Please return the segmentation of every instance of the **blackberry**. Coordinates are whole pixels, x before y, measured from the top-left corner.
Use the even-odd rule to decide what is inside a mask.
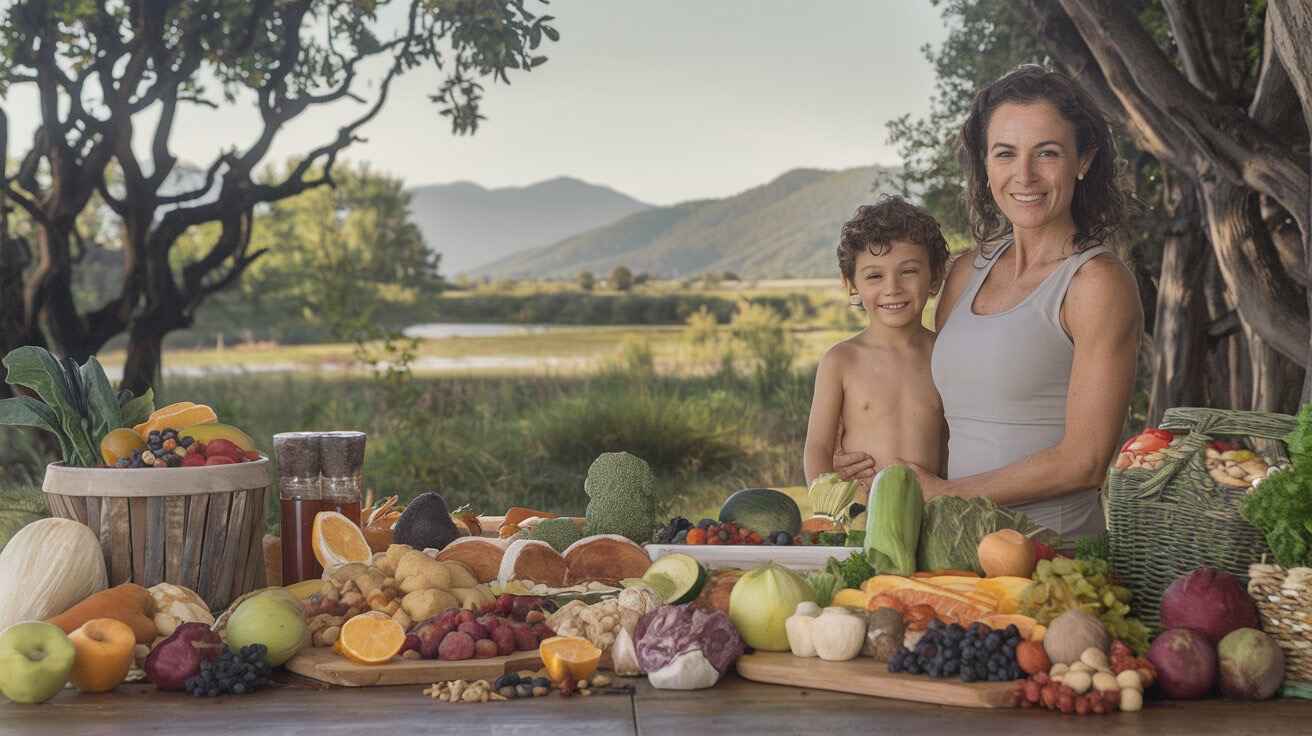
[[[246,694],[270,685],[271,667],[267,660],[267,649],[263,644],[247,645],[237,652],[227,649],[217,658],[203,662],[199,673],[186,681],[185,686],[188,692],[197,697],[213,697],[224,694]]]

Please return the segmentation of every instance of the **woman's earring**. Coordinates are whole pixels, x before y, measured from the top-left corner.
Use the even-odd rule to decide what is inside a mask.
[[[1077,180],[1078,180],[1082,181],[1084,178],[1084,173],[1081,173],[1077,175]]]

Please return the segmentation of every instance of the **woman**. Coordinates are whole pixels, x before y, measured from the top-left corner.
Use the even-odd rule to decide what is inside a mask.
[[[926,500],[939,495],[986,496],[1069,538],[1100,533],[1105,526],[1098,493],[1123,425],[1132,393],[1143,318],[1135,280],[1105,242],[1121,223],[1127,201],[1115,184],[1115,151],[1108,125],[1093,105],[1066,76],[1032,65],[1019,68],[978,92],[960,134],[959,157],[968,179],[968,204],[977,248],[954,261],[936,311],[937,338],[931,363],[949,429],[947,480],[916,466]],[[865,453],[837,453],[834,465],[844,477],[870,477],[877,461]]]

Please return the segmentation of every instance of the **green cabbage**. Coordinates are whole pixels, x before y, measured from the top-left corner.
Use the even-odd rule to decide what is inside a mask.
[[[1001,529],[1014,529],[1030,537],[1051,544],[1056,544],[1056,535],[1035,523],[1022,513],[1002,508],[988,498],[979,497],[968,499],[951,496],[939,496],[924,504],[924,517],[919,539],[917,563],[920,570],[942,570],[949,569],[983,571],[978,561],[978,547],[982,537]]]
[[[916,554],[924,509],[923,494],[914,472],[905,466],[898,465],[882,469],[872,481],[865,542],[866,555],[878,574],[912,575],[916,570]]]
[[[798,603],[815,600],[815,593],[810,584],[798,574],[773,562],[769,562],[744,574],[735,584],[730,595],[729,618],[746,643],[755,649],[767,651],[790,651],[784,621],[794,613]]]

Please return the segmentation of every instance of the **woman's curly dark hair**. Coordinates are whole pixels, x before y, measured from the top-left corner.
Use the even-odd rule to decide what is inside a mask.
[[[1067,75],[1033,64],[1022,65],[979,91],[974,98],[958,139],[958,160],[967,178],[966,202],[969,211],[972,234],[981,245],[995,244],[1011,232],[1012,226],[1000,212],[988,185],[986,165],[987,128],[994,111],[1004,103],[1028,104],[1044,101],[1054,106],[1075,129],[1078,153],[1081,157],[1091,150],[1095,151],[1088,170],[1077,184],[1070,207],[1076,227],[1074,242],[1076,252],[1102,244],[1123,225],[1130,199],[1117,182],[1115,143],[1109,125],[1091,99]]]
[[[925,210],[893,195],[884,195],[876,204],[859,206],[853,217],[842,226],[837,252],[840,271],[849,288],[854,282],[856,257],[860,252],[867,251],[877,256],[887,253],[895,240],[917,244],[925,248],[928,258],[932,288],[936,290],[942,284],[948,256],[947,244],[936,219]]]

